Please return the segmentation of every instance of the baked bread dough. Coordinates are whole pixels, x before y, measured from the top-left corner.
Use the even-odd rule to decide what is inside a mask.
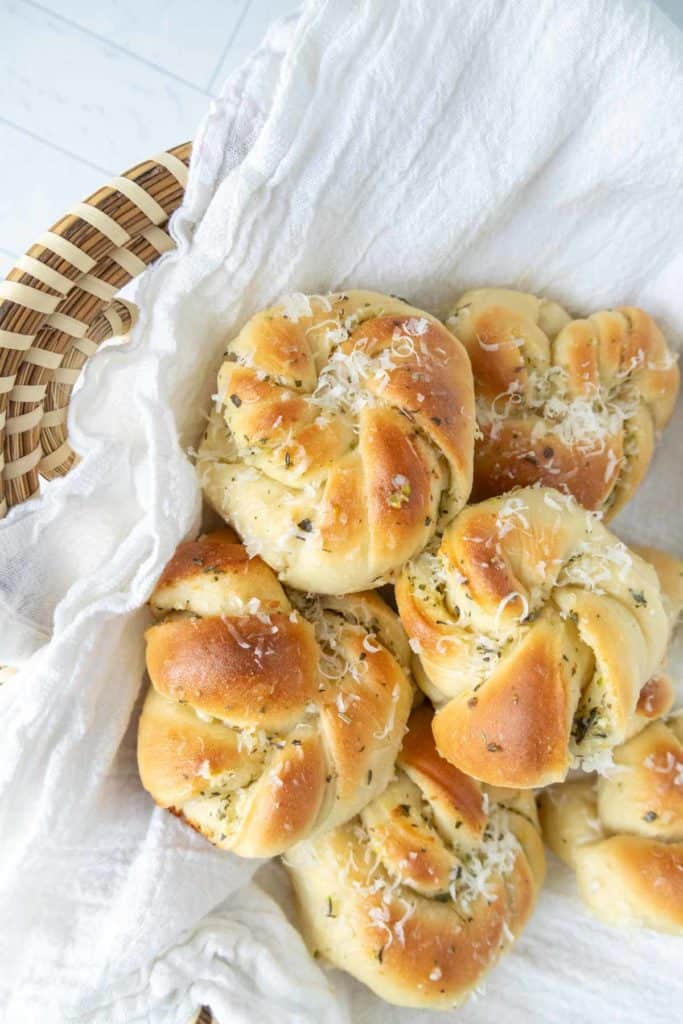
[[[250,553],[260,555],[289,585],[321,593],[341,594],[377,586],[391,579],[465,503],[470,493],[474,436],[474,403],[471,368],[464,348],[438,320],[398,299],[372,292],[354,291],[326,296],[292,296],[284,303],[255,315],[229,344],[218,377],[217,402],[199,452],[198,467],[205,496],[218,513],[236,528]]]
[[[541,795],[541,818],[545,840],[553,851],[575,870],[581,898],[598,917],[612,925],[627,927],[642,926],[683,936],[683,716],[680,712],[668,720],[655,722],[614,752],[614,769],[607,777],[585,778],[551,788]]]
[[[231,530],[223,530],[179,546],[151,596],[150,607],[160,621],[147,631],[147,666],[151,682],[139,724],[138,761],[143,784],[159,805],[170,809],[220,847],[251,858],[276,855],[303,838],[341,824],[382,791],[390,779],[411,706],[413,690],[408,673],[409,647],[397,617],[374,592],[329,599],[285,592],[272,571],[260,558],[250,558]]]
[[[484,787],[438,757],[431,732],[432,710],[425,705],[413,712],[399,760],[397,776],[382,795],[345,826],[292,848],[284,858],[297,896],[303,933],[311,951],[358,978],[382,998],[396,1005],[446,1009],[461,1003],[517,937],[532,913],[546,868],[533,793]]]
[[[678,391],[679,373],[674,357],[654,320],[641,309],[627,307],[597,312],[586,318],[573,320],[559,304],[519,291],[486,288],[462,294],[446,322],[465,345],[472,361],[480,436],[476,444],[473,495],[475,501],[538,482],[573,494],[584,507],[603,512],[607,520],[631,498],[647,471],[656,438],[671,416]]]
[[[437,746],[442,755],[472,776],[494,785],[536,787],[563,780],[571,764],[603,757],[648,718],[637,711],[641,689],[660,669],[671,627],[655,569],[611,534],[602,523],[568,496],[547,488],[527,488],[465,508],[450,524],[436,552],[425,552],[406,566],[395,590],[399,611],[420,664],[416,680],[438,707],[433,724]]]

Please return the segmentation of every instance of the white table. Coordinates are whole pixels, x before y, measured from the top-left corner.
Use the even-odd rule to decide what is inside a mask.
[[[74,204],[93,192],[113,176],[160,151],[191,139],[211,99],[230,72],[257,46],[271,21],[296,9],[299,0],[43,0],[0,0],[0,275],[1,279],[17,257]]]
[[[270,21],[297,8],[297,0],[44,0],[0,0],[0,278],[17,257],[74,204],[90,194],[112,177],[157,152],[192,138],[210,100],[231,70],[258,44]],[[683,27],[683,0],[658,0],[670,17]]]

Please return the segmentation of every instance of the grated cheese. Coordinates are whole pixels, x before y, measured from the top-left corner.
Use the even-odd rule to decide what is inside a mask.
[[[221,618],[228,631],[232,637],[237,643],[240,648],[245,649],[251,649],[251,645],[239,632],[230,616],[223,615]]]
[[[304,293],[293,293],[284,297],[280,304],[283,309],[283,315],[287,318],[294,322],[298,322],[300,318],[313,316],[313,311],[309,299]]]
[[[460,864],[452,871],[449,889],[452,900],[466,909],[481,896],[489,902],[496,898],[496,887],[501,876],[504,877],[513,871],[520,848],[517,838],[509,829],[508,814],[506,810],[497,805],[490,814],[480,847],[471,853],[460,852]]]
[[[414,915],[416,907],[414,903],[410,903],[401,896],[401,900],[406,908],[402,917],[394,923],[393,928],[394,933],[400,941],[401,945],[405,947],[405,938],[404,925],[407,920]]]
[[[650,755],[644,759],[643,763],[648,769],[657,773],[666,774],[673,774],[673,784],[678,787],[683,787],[683,761],[679,761],[676,756],[672,751],[668,750],[664,759],[659,758],[655,755]]]
[[[588,755],[578,755],[573,759],[571,767],[587,773],[597,772],[600,776],[610,777],[618,773],[619,766],[614,763],[612,749],[597,750]]]
[[[246,752],[250,754],[265,752],[271,744],[271,738],[265,730],[261,728],[246,726],[235,730],[237,740],[237,746],[238,752]]]
[[[528,531],[530,526],[528,518],[523,514],[528,508],[520,497],[511,497],[504,502],[500,507],[497,513],[496,520],[496,526],[498,537],[502,539],[517,526],[521,526]]]
[[[374,738],[381,740],[387,738],[394,729],[397,703],[400,696],[400,688],[396,684],[392,691],[392,704],[390,714],[384,729],[379,733],[373,733]]]
[[[511,591],[499,602],[494,619],[494,628],[496,632],[500,630],[500,619],[505,609],[510,602],[518,598],[522,603],[522,613],[518,618],[518,622],[521,622],[527,618],[529,614],[529,603],[525,595],[517,591]]]
[[[511,348],[520,348],[525,344],[524,339],[518,338],[507,339],[503,342],[485,343],[481,337],[477,335],[477,341],[482,350],[489,352],[494,352]]]
[[[537,440],[552,432],[565,446],[576,449],[586,456],[595,456],[605,451],[606,437],[621,435],[625,422],[635,415],[639,402],[638,395],[630,393],[625,386],[615,398],[607,388],[600,385],[593,386],[588,393],[574,394],[568,376],[564,368],[553,366],[543,371],[532,370],[528,373],[526,389],[519,380],[514,380],[507,389],[488,401],[480,398],[477,402],[477,418],[480,426],[486,426],[493,440],[499,436],[502,424],[512,416],[518,416],[522,410],[537,418],[532,430],[532,439]]]

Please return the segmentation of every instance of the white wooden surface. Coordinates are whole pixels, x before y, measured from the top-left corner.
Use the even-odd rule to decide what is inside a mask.
[[[44,0],[0,0],[0,280],[20,254],[75,203],[86,197],[112,177],[161,150],[191,139],[211,99],[228,75],[260,41],[271,21],[296,9],[299,0]]]
[[[16,258],[75,202],[80,201],[113,176],[158,151],[192,138],[197,124],[226,77],[260,41],[270,21],[297,8],[299,0],[43,0],[0,0],[0,280]],[[683,0],[658,0],[669,16],[683,27]]]

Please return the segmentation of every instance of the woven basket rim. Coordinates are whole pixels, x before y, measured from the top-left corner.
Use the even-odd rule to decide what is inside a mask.
[[[76,205],[19,258],[0,285],[0,519],[11,508],[38,493],[39,479],[65,475],[77,460],[67,438],[67,415],[70,395],[84,365],[103,340],[128,331],[134,319],[134,308],[116,297],[121,288],[176,244],[168,232],[168,221],[183,200],[192,146],[188,141],[134,166]]]
[[[37,493],[40,479],[66,474],[76,461],[67,439],[66,420],[71,392],[85,363],[103,340],[125,333],[134,322],[135,308],[115,297],[122,287],[175,245],[168,230],[169,220],[184,199],[192,143],[186,142],[132,167],[74,207],[21,256],[0,285],[0,516]],[[193,1024],[211,1024],[213,1018],[207,1006],[199,1008]]]

